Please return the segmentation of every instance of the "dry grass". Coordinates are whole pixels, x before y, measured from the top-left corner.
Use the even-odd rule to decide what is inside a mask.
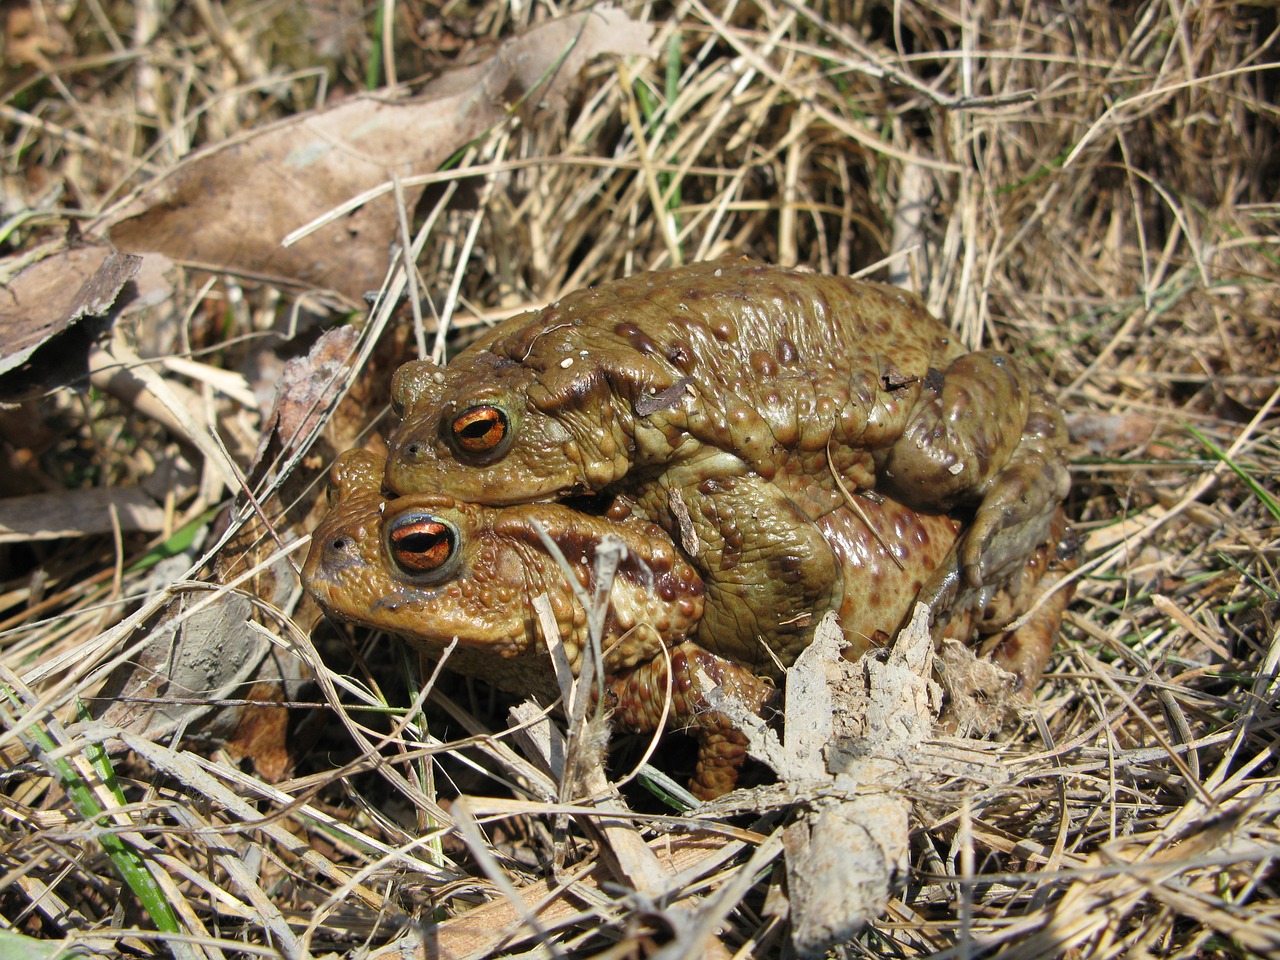
[[[1012,784],[919,797],[910,885],[847,955],[1255,957],[1279,952],[1277,718],[1280,395],[1280,130],[1277,19],[1272,6],[1222,2],[1089,5],[970,3],[686,3],[632,8],[655,23],[668,62],[595,63],[561,130],[529,130],[514,121],[476,144],[463,168],[497,165],[443,215],[419,262],[425,296],[452,320],[496,316],[620,274],[736,252],[849,273],[883,261],[974,343],[995,344],[1028,360],[1054,384],[1078,434],[1071,505],[1088,557],[1052,669],[1023,725],[990,751],[1013,773]],[[131,568],[149,545],[129,536],[7,547],[4,560],[0,922],[4,929],[102,954],[216,956],[351,954],[492,899],[465,934],[501,929],[507,888],[536,882],[556,857],[558,879],[586,877],[596,854],[578,819],[532,815],[547,804],[448,798],[510,794],[495,775],[537,800],[550,780],[473,724],[485,704],[382,714],[382,705],[414,699],[385,688],[385,670],[341,670],[290,619],[296,594],[260,618],[286,661],[307,660],[323,682],[301,696],[345,705],[340,712],[295,709],[285,779],[271,784],[227,752],[229,742],[261,763],[282,741],[216,731],[189,747],[174,736],[108,738],[119,794],[90,768],[104,729],[76,722],[75,698],[98,698],[110,669],[135,657],[155,612],[173,596],[205,597],[185,580],[198,550],[156,567]],[[6,5],[2,244],[15,257],[57,236],[197,147],[314,103],[323,77],[329,96],[359,87],[377,47],[347,4],[37,2]],[[222,494],[193,451],[145,413],[105,395],[61,392],[4,417],[5,492],[132,484],[172,467],[169,530],[203,514]],[[270,388],[277,358],[303,350],[322,318],[303,312],[298,341],[242,337],[290,319],[271,293],[194,275],[167,305],[129,317],[142,356],[193,353]],[[645,823],[687,864],[696,839],[726,856],[689,879],[689,894],[710,894],[704,924],[741,955],[782,955],[769,837],[778,813],[712,835],[659,818]],[[711,956],[684,904],[652,903],[583,880],[572,913],[542,922],[567,955],[641,956],[661,948]],[[526,6],[412,4],[400,5],[389,29],[401,80],[516,31],[531,15]],[[202,399],[242,467],[262,425],[252,406],[206,389]],[[112,853],[145,869],[183,936],[163,935],[113,869]],[[367,642],[348,663],[386,665],[388,644]],[[445,752],[427,728],[450,738],[477,733],[470,750]]]

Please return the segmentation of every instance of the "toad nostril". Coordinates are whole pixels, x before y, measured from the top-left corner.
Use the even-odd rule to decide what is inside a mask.
[[[354,540],[348,536],[340,536],[330,542],[330,546],[332,550],[345,553],[350,552],[355,548]]]
[[[413,460],[417,460],[421,459],[424,453],[424,449],[422,443],[418,441],[412,441],[404,446],[404,453],[406,457]]]

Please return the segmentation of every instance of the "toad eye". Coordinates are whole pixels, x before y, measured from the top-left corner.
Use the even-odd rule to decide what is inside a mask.
[[[428,575],[431,580],[443,579],[453,572],[459,557],[459,537],[456,527],[450,522],[429,514],[409,513],[392,521],[388,528],[387,539],[390,556],[400,570],[413,577]]]
[[[499,455],[510,441],[510,422],[506,413],[496,406],[485,404],[469,407],[452,420],[451,427],[452,437],[460,451],[478,455]]]

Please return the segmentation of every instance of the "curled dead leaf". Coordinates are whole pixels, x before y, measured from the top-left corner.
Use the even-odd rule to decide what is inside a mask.
[[[41,392],[87,375],[89,348],[101,333],[104,325],[80,322],[90,318],[103,317],[112,309],[124,285],[138,273],[142,258],[116,252],[104,244],[73,244],[28,266],[0,288],[0,398],[13,399]]]
[[[437,170],[453,154],[506,119],[514,107],[522,105],[526,124],[538,124],[538,112],[555,113],[563,108],[567,92],[589,60],[601,55],[648,55],[652,27],[603,5],[590,12],[545,23],[502,45],[488,60],[438,77],[418,96],[397,100],[383,92],[354,97],[336,106],[299,115],[201,150],[146,187],[128,204],[108,217],[104,225],[118,247],[142,253],[156,252],[185,263],[282,284],[329,288],[358,303],[365,292],[379,288],[398,229],[391,182]],[[365,201],[287,248],[281,243],[288,234],[363,195]],[[411,208],[418,198],[415,191],[405,196]]]

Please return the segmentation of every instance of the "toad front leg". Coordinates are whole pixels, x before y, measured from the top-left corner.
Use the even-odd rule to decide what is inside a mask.
[[[778,694],[773,686],[745,669],[707,651],[691,641],[670,650],[670,700],[667,723],[669,729],[688,729],[698,740],[698,762],[690,788],[699,799],[711,800],[733,789],[746,756],[746,737],[727,717],[709,708],[706,698],[712,688],[719,686],[727,697],[738,700],[748,711],[762,718]],[[643,733],[659,729],[668,688],[668,660],[658,657],[615,678],[607,686],[615,696],[614,719],[621,728]]]
[[[735,458],[732,466],[723,462],[731,455],[720,453],[673,467],[645,487],[639,500],[647,515],[660,518],[704,580],[706,603],[698,634],[700,643],[720,656],[768,675],[778,676],[812,640],[816,625],[826,611],[839,608],[844,592],[840,563],[822,532],[781,489],[746,469]]]
[[[972,587],[996,581],[1013,573],[1047,539],[1054,512],[1066,495],[1070,481],[1065,460],[1066,426],[1059,410],[1043,391],[1032,386],[1024,368],[1009,356],[988,350],[961,355],[944,372],[930,371],[903,435],[889,448],[879,467],[885,488],[916,508],[945,511],[967,504],[976,505],[975,515],[959,547],[959,560],[966,579]]]

